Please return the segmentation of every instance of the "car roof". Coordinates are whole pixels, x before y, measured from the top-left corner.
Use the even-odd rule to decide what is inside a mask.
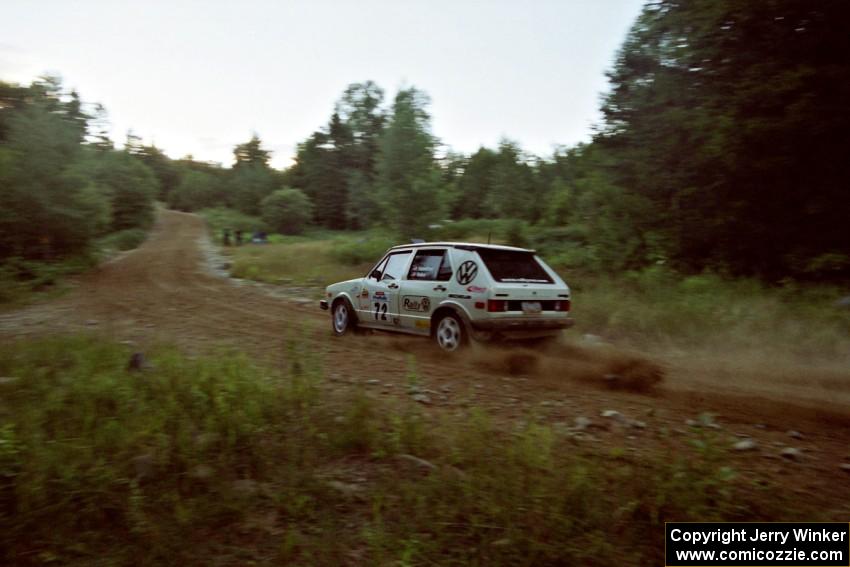
[[[524,252],[534,253],[536,250],[501,245],[477,243],[451,242],[426,242],[422,243],[413,243],[394,246],[389,250],[397,250],[428,247],[452,247],[465,250],[472,250],[487,249]]]

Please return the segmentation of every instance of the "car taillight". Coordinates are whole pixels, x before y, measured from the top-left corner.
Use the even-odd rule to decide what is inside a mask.
[[[503,312],[507,310],[507,302],[504,300],[494,300],[490,299],[492,300],[488,300],[487,307],[487,312]]]
[[[571,307],[571,300],[557,300],[554,306],[554,310],[558,312],[569,312]]]

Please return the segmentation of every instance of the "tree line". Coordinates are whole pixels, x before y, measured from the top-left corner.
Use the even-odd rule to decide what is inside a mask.
[[[82,102],[76,92],[64,93],[58,79],[48,77],[26,87],[0,82],[0,260],[16,259],[50,261],[85,252],[91,241],[100,235],[149,226],[153,219],[154,200],[158,187],[157,179],[148,167],[124,152],[115,151],[110,143],[88,130],[89,117],[83,110]]]
[[[431,131],[427,94],[414,88],[403,89],[385,106],[383,90],[372,82],[350,85],[340,97],[326,126],[299,145],[295,164],[283,173],[283,183],[304,192],[314,204],[313,222],[330,229],[354,229],[388,224],[402,236],[427,236],[427,226],[452,219],[518,219],[542,244],[568,252],[568,260],[594,269],[614,272],[661,264],[686,272],[714,271],[735,275],[754,275],[775,281],[785,278],[832,279],[850,277],[850,200],[848,196],[850,127],[846,101],[850,99],[850,4],[837,0],[776,0],[764,2],[649,0],[626,38],[608,75],[611,86],[601,104],[603,119],[590,142],[556,150],[546,158],[530,155],[509,139],[466,155],[444,148]]]
[[[467,155],[447,149],[432,132],[428,94],[414,87],[402,88],[388,101],[382,88],[370,81],[349,85],[334,105],[328,122],[299,144],[293,165],[281,171],[269,166],[270,155],[257,135],[235,147],[232,168],[186,158],[174,161],[129,133],[123,152],[114,150],[108,137],[98,132],[100,112],[84,114],[78,97],[48,79],[26,88],[2,83],[0,114],[0,181],[3,185],[0,256],[53,256],[72,252],[102,233],[150,223],[154,198],[182,211],[224,206],[263,219],[272,231],[297,232],[307,224],[337,230],[389,227],[401,238],[431,236],[435,225],[503,219],[527,240],[579,267],[614,272],[662,264],[687,273],[709,270],[736,275],[757,275],[774,281],[787,277],[818,279],[850,277],[848,173],[848,61],[850,6],[838,0],[775,0],[763,2],[649,0],[627,36],[608,75],[612,86],[601,102],[603,117],[590,142],[556,149],[550,157],[533,156],[509,139]]]

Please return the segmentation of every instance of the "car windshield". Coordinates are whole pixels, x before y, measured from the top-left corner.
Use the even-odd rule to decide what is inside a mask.
[[[478,252],[494,279],[500,282],[533,283],[554,283],[552,279],[536,259],[533,253],[521,251],[490,249],[479,249]]]

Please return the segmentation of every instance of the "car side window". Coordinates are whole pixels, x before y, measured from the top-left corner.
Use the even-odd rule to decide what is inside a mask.
[[[369,276],[369,279],[374,279],[380,281],[383,274],[386,266],[390,256],[387,256],[373,269]]]
[[[450,281],[452,274],[452,270],[448,255],[446,250],[419,250],[414,258],[408,274],[408,280],[431,281]]]
[[[401,279],[403,274],[403,270],[410,256],[410,251],[406,251],[392,254],[388,258],[387,263],[382,275],[381,281],[396,280]]]

